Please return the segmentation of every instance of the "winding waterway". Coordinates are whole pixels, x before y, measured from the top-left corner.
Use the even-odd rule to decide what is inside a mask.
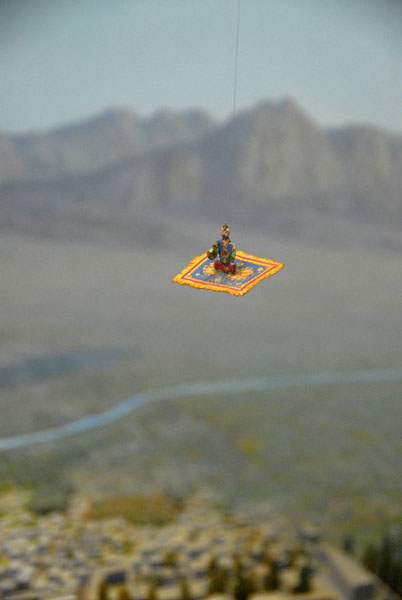
[[[85,416],[61,426],[24,434],[0,438],[0,451],[10,450],[35,444],[58,440],[65,437],[82,433],[89,430],[99,428],[118,420],[131,413],[144,404],[153,401],[174,400],[185,397],[216,395],[234,395],[244,392],[273,390],[288,387],[314,387],[352,384],[357,383],[375,383],[402,380],[402,369],[391,369],[387,370],[369,370],[344,373],[288,374],[214,382],[207,381],[190,383],[137,393],[104,412]]]

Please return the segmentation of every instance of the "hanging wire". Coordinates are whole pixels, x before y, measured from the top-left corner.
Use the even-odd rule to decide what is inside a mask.
[[[240,8],[241,0],[237,0],[237,21],[236,32],[235,55],[234,84],[233,91],[233,105],[232,118],[234,118],[236,110],[237,90],[238,68],[238,59],[239,43],[240,21]],[[226,222],[230,221],[232,201],[230,199],[227,190],[222,201],[223,212],[225,216],[225,220]]]
[[[240,16],[241,0],[237,0],[237,23],[236,32],[235,55],[234,84],[233,89],[233,105],[232,118],[235,118],[236,109],[237,93],[238,71],[239,40],[240,28]],[[225,194],[224,206],[226,217],[230,222],[232,215],[232,206],[233,198],[230,200],[227,194]]]
[[[240,20],[240,8],[241,0],[238,0],[237,5],[237,25],[236,36],[235,63],[234,84],[233,107],[233,116],[234,118],[236,108],[237,92],[238,65],[238,58],[239,42]]]

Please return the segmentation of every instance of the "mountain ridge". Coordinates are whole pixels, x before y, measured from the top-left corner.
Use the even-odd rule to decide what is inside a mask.
[[[206,112],[192,110],[177,114],[173,111],[165,110],[159,112],[147,119],[140,119],[134,112],[127,109],[107,110],[89,119],[43,131],[26,134],[11,135],[0,133],[0,184],[9,184],[33,180],[45,180],[59,176],[74,175],[84,172],[92,172],[102,168],[108,164],[169,144],[173,144],[201,136],[212,128],[213,120]]]
[[[357,125],[334,129],[322,128],[292,99],[276,102],[265,101],[254,108],[240,113],[224,123],[214,123],[205,113],[194,111],[182,115],[169,111],[161,112],[152,119],[142,123],[128,113],[111,114],[89,124],[95,131],[91,140],[103,138],[94,166],[87,168],[92,159],[86,143],[75,158],[80,164],[78,171],[61,173],[59,168],[48,169],[46,177],[32,177],[4,183],[0,188],[0,200],[7,227],[14,228],[28,215],[52,225],[54,219],[66,218],[78,220],[99,219],[106,225],[123,219],[128,224],[166,214],[189,218],[227,218],[265,225],[269,222],[281,227],[299,228],[321,216],[326,219],[335,217],[393,227],[402,221],[402,136],[391,135],[378,128]],[[120,156],[114,147],[103,157],[102,150],[111,140],[117,143]],[[122,128],[127,119],[133,126],[132,132],[124,138]],[[133,135],[136,144],[127,146],[127,140]],[[78,159],[83,153],[86,157],[82,164]]]

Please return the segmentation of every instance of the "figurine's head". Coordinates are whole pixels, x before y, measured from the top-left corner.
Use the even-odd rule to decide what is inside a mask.
[[[226,222],[222,225],[221,230],[221,235],[223,239],[229,239],[230,232],[230,228]]]

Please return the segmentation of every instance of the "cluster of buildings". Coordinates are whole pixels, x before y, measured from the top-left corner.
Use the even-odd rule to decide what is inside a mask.
[[[24,509],[0,516],[0,600],[117,600],[130,598],[136,600],[245,600],[291,600],[297,598],[312,600],[391,600],[392,594],[352,557],[322,541],[316,530],[305,528],[293,533],[276,514],[258,523],[241,515],[228,515],[213,509],[200,499],[192,500],[174,522],[163,527],[131,524],[121,518],[93,520],[86,517],[89,506],[87,499],[76,498],[67,513],[34,518]]]

